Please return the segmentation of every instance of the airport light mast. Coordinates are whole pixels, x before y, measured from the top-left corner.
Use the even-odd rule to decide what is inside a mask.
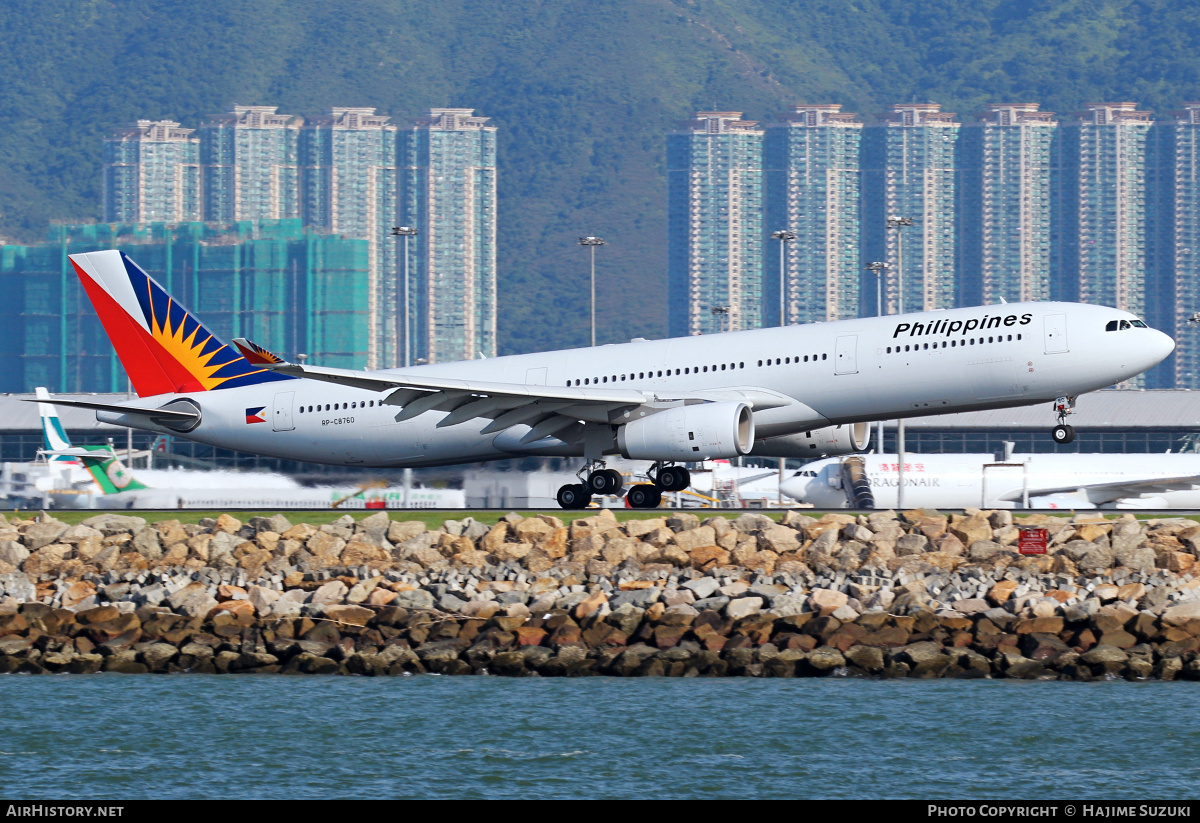
[[[898,217],[894,216],[887,218],[887,228],[896,230],[897,250],[897,272],[898,314],[904,313],[903,294],[903,270],[902,245],[903,229],[914,225],[914,220],[909,217]],[[904,476],[905,446],[905,420],[900,418],[897,422],[898,484],[897,489],[897,509],[904,510]]]
[[[877,317],[883,315],[883,297],[882,280],[890,266],[886,262],[878,261],[873,261],[865,267],[875,275],[876,283],[877,311]],[[883,454],[884,424],[880,419],[877,423],[877,437],[876,450],[878,454]]]
[[[786,312],[786,283],[785,252],[787,244],[797,238],[796,233],[788,230],[779,230],[771,233],[770,238],[780,242],[780,316],[779,327],[787,325]]]
[[[780,253],[780,284],[779,288],[780,310],[779,327],[787,325],[786,306],[786,278],[785,255],[787,243],[796,240],[797,234],[789,230],[778,230],[771,233],[771,239],[779,241]],[[783,506],[783,498],[782,485],[784,480],[785,458],[779,458],[778,477],[780,488],[778,499],[779,506]]]
[[[410,303],[409,256],[409,239],[419,233],[417,228],[409,226],[399,226],[391,228],[391,236],[403,237],[403,290],[401,311],[403,318],[403,345],[404,353],[401,365],[407,368],[411,366],[413,361],[412,350]]]
[[[404,353],[402,363],[403,367],[407,368],[412,366],[412,345],[410,303],[409,255],[409,239],[419,234],[417,227],[407,226],[392,227],[391,235],[404,238],[403,249],[402,312],[403,318],[403,345]],[[405,509],[409,509],[412,484],[412,468],[404,468],[403,473],[403,505]]]
[[[591,347],[596,347],[596,313],[595,254],[595,247],[605,245],[605,241],[601,238],[594,236],[579,237],[579,244],[588,247],[590,252],[590,326],[591,332],[590,343]]]

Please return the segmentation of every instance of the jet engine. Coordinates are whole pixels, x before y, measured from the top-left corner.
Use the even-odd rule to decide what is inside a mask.
[[[870,423],[860,422],[826,427],[784,436],[768,438],[754,442],[753,454],[757,456],[792,458],[811,458],[846,455],[863,451],[870,441]]]
[[[749,453],[754,442],[754,420],[749,404],[731,401],[688,405],[671,408],[625,424],[618,430],[617,441],[621,453],[625,458],[658,461],[694,461],[729,458]]]

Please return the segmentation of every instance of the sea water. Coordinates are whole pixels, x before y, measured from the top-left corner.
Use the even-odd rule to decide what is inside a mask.
[[[0,675],[0,797],[11,799],[265,798],[716,798],[1179,799],[1195,797],[1200,781],[1200,684],[1181,682],[874,681],[851,679],[514,679],[484,676],[379,678],[258,675]]]

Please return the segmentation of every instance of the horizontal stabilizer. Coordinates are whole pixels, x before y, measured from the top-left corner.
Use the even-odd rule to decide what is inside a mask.
[[[41,456],[52,457],[85,457],[102,459],[113,458],[116,456],[111,449],[104,447],[90,449],[85,447],[73,447],[69,448],[52,450],[39,450],[38,454]]]
[[[69,406],[119,414],[129,414],[142,415],[155,419],[166,420],[180,422],[195,420],[200,416],[198,412],[172,409],[152,409],[123,405],[90,401],[55,399],[54,404],[60,406]],[[36,399],[21,398],[27,402],[37,402]]]

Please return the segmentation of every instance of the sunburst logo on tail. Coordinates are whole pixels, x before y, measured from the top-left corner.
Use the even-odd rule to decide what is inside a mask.
[[[140,396],[177,392],[204,391],[292,379],[252,364],[237,351],[220,340],[126,255],[115,251],[72,255],[71,259]]]

